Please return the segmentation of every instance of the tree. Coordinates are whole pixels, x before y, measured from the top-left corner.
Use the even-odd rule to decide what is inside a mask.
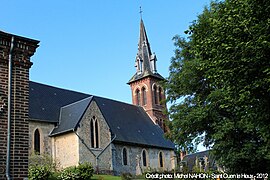
[[[270,49],[270,0],[226,0],[219,2],[211,2],[210,6],[206,7],[185,33],[189,35],[187,39],[175,35],[174,39],[176,48],[175,55],[171,60],[170,73],[165,86],[168,95],[168,99],[172,104],[169,110],[171,120],[169,124],[170,130],[167,135],[177,144],[189,151],[196,149],[196,145],[202,141],[206,147],[211,147],[218,162],[226,167],[229,173],[247,173],[270,172]]]

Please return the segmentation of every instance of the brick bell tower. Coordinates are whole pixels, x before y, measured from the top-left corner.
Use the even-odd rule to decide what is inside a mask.
[[[30,58],[35,52],[38,45],[39,41],[34,40],[11,34],[0,31],[0,179],[24,179],[28,177],[28,143],[29,139],[28,114],[29,86],[29,70],[32,65]]]
[[[136,71],[135,75],[131,78],[127,84],[129,84],[131,88],[132,94],[132,103],[135,105],[142,106],[154,123],[159,125],[164,131],[166,131],[165,122],[168,118],[163,112],[166,108],[165,97],[165,93],[163,89],[160,84],[160,81],[166,80],[157,72],[156,63],[157,59],[155,54],[151,52],[150,45],[147,36],[144,24],[141,18],[140,25],[140,31],[138,47],[138,52],[136,56],[135,63]]]

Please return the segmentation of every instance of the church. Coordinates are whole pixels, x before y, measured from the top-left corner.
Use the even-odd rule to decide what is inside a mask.
[[[141,18],[138,50],[135,61],[136,72],[127,83],[131,88],[132,104],[93,95],[73,91],[35,82],[29,81],[29,70],[32,64],[31,59],[39,45],[39,41],[15,35],[0,31],[0,139],[0,180],[9,177],[20,179],[27,177],[28,159],[29,154],[35,152],[39,154],[48,154],[63,168],[89,161],[97,172],[119,175],[125,173],[135,174],[149,169],[159,171],[169,171],[175,169],[176,163],[174,144],[163,137],[167,129],[164,122],[169,119],[163,112],[166,107],[164,90],[159,83],[165,79],[157,72],[156,55],[151,50],[143,20]]]

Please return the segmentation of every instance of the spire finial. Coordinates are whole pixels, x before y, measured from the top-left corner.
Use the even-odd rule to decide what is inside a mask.
[[[141,19],[142,19],[142,11],[143,13],[141,6],[140,7],[140,11],[139,11]]]

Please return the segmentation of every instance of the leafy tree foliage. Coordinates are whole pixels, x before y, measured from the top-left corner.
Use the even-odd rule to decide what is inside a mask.
[[[236,173],[243,172],[247,173],[270,172],[270,49],[270,0],[227,0],[212,2],[192,24],[186,32],[189,38],[174,37],[176,49],[174,58],[172,58],[168,80],[165,84],[169,100],[172,104],[169,110],[171,121],[169,125],[170,129],[168,136],[180,146],[189,151],[194,149],[199,142],[204,142],[204,146],[211,147],[215,156],[219,163],[225,166],[229,172]]]

